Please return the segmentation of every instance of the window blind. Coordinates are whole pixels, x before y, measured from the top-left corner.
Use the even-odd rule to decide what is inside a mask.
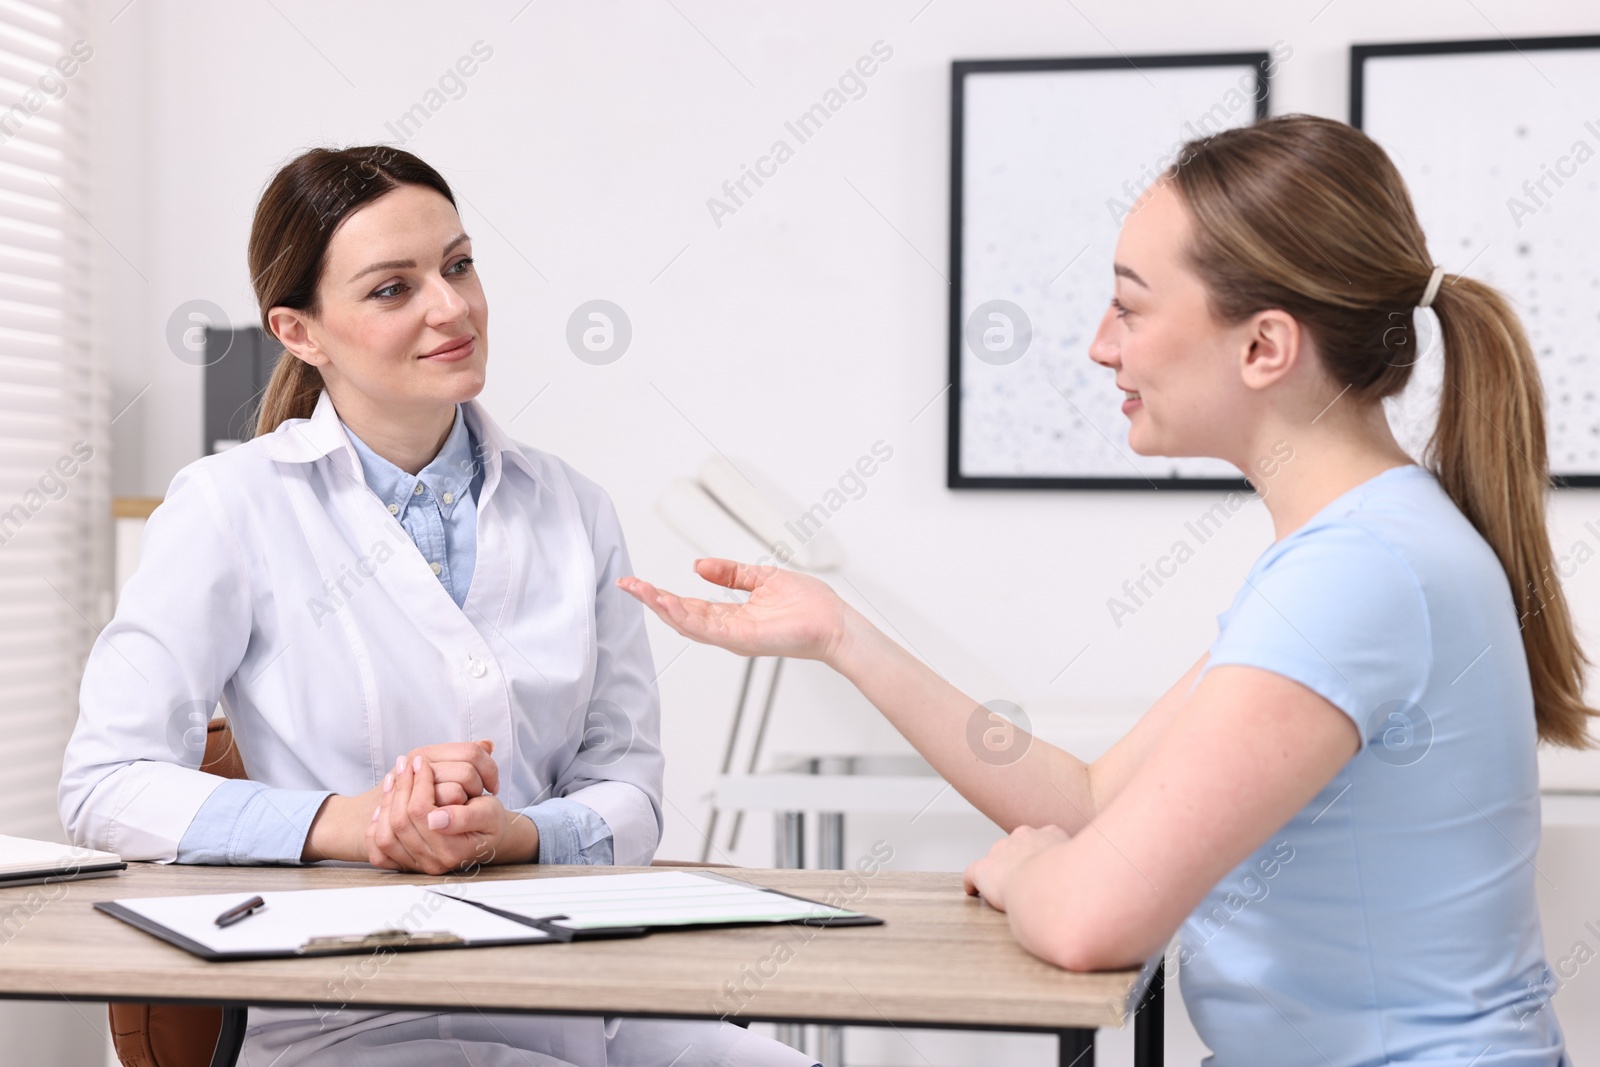
[[[55,798],[64,745],[75,721],[78,687],[87,651],[111,614],[109,384],[91,353],[88,226],[86,88],[83,66],[93,54],[79,0],[0,0],[0,782],[0,833],[60,838]]]

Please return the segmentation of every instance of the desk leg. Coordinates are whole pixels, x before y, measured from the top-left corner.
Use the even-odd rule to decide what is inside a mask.
[[[1058,1067],[1095,1067],[1095,1031],[1091,1029],[1073,1029],[1060,1031],[1058,1035]]]
[[[819,867],[825,869],[841,870],[845,867],[844,856],[844,814],[839,812],[824,812],[818,814],[818,833]]]
[[[818,1050],[815,1058],[826,1067],[844,1067],[843,1050],[843,1027],[834,1025],[819,1025],[817,1029],[818,1035]]]
[[[818,814],[818,840],[819,868],[841,870],[845,868],[844,849],[844,814],[840,812],[823,812]],[[818,1025],[817,1029],[818,1047],[816,1057],[825,1067],[843,1067],[843,1028],[835,1025]]]
[[[780,811],[775,814],[775,859],[777,868],[802,869],[805,865],[805,828],[804,811]]]
[[[805,822],[804,811],[780,811],[775,813],[775,865],[779,868],[800,869],[805,867]],[[806,1025],[797,1023],[777,1023],[776,1028],[776,1038],[779,1042],[802,1052],[806,1049]]]
[[[1134,1021],[1134,1067],[1162,1067],[1164,1060],[1164,960],[1157,963],[1153,976],[1136,1010]]]
[[[211,1062],[211,1067],[235,1067],[241,1052],[247,1024],[247,1006],[227,1006],[222,1009],[222,1023]]]

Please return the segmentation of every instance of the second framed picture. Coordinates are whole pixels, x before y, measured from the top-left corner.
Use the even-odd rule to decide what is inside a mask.
[[[1433,256],[1451,274],[1466,274],[1497,288],[1509,298],[1529,337],[1544,389],[1547,450],[1553,483],[1562,487],[1600,487],[1600,253],[1593,236],[1600,233],[1600,110],[1600,35],[1359,45],[1351,50],[1351,120],[1386,150],[1406,182]],[[1444,356],[1431,318],[1418,317],[1420,351],[1411,384],[1386,404],[1399,443],[1417,458],[1436,424]]]

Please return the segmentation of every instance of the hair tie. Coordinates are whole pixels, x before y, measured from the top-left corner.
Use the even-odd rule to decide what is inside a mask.
[[[1443,265],[1435,265],[1423,295],[1418,305],[1419,308],[1426,308],[1430,306],[1439,288],[1444,272]]]

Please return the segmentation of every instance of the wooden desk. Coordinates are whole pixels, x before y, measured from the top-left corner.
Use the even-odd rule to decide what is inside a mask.
[[[209,963],[94,910],[92,902],[123,897],[324,888],[406,881],[427,884],[456,880],[342,867],[238,868],[134,864],[120,877],[0,890],[0,996],[13,998],[182,1002],[230,1007],[216,1063],[235,1061],[248,1005],[353,1006],[401,1009],[541,1012],[727,1019],[1049,1032],[1059,1034],[1061,1064],[1090,1067],[1094,1028],[1123,1026],[1141,986],[1139,971],[1072,974],[1027,955],[1011,938],[1004,916],[962,893],[959,874],[886,872],[862,879],[848,905],[885,919],[885,926],[826,928],[760,926],[665,934],[615,941],[392,953],[383,958],[368,955]],[[855,887],[844,871],[736,869],[718,872],[817,899]],[[622,872],[641,868],[507,866],[481,869],[479,880]],[[774,964],[774,948],[786,933],[793,957]],[[1138,1018],[1159,1020],[1159,999],[1146,999]],[[748,996],[731,999],[730,989],[742,984]],[[1160,979],[1144,982],[1158,998]]]

